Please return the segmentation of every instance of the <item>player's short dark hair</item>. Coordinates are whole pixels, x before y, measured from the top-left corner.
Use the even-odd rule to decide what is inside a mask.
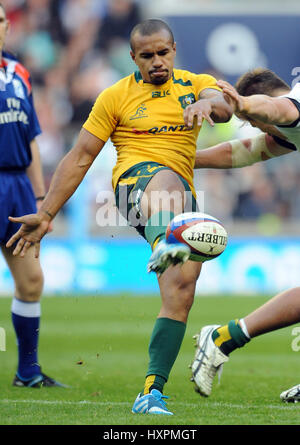
[[[143,36],[149,36],[164,29],[165,30],[169,33],[172,44],[174,43],[174,37],[173,33],[171,29],[167,23],[159,19],[148,19],[136,25],[132,30],[130,36],[130,44],[132,51],[134,51],[133,42],[133,38],[136,33],[138,33]]]
[[[263,94],[273,96],[276,90],[286,89],[290,90],[289,85],[272,71],[268,69],[261,68],[257,68],[247,72],[239,78],[235,86],[236,89],[240,95],[245,96],[250,96],[254,94]]]

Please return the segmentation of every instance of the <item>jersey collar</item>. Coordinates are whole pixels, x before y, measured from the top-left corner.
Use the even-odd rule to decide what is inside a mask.
[[[135,71],[134,73],[135,81],[139,84],[140,81],[142,81],[142,84],[145,85],[149,85],[156,88],[162,87],[166,87],[164,86],[169,85],[170,82],[178,83],[174,76],[174,73],[172,73],[172,75],[170,79],[168,81],[161,85],[157,85],[149,83],[143,82],[143,80],[140,71]]]

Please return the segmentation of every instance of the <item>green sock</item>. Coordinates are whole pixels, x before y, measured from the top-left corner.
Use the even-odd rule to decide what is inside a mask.
[[[150,245],[153,247],[154,243],[157,244],[157,241],[159,241],[165,237],[165,233],[169,222],[173,219],[174,213],[170,211],[160,211],[149,218],[145,226],[145,236]]]
[[[150,360],[145,385],[143,392],[145,395],[155,388],[162,392],[164,384],[167,382],[171,369],[177,357],[185,332],[186,324],[180,321],[162,317],[156,320],[150,341],[149,348],[149,352]]]
[[[228,324],[216,329],[212,334],[212,338],[214,342],[220,349],[225,355],[228,355],[237,348],[241,348],[245,344],[251,340],[244,333],[239,323],[238,319],[234,320],[231,320]]]

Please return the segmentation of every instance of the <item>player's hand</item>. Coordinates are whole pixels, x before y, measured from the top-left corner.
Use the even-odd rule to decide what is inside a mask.
[[[196,102],[186,107],[183,114],[185,125],[189,128],[193,128],[194,119],[197,119],[197,126],[201,126],[204,119],[208,121],[211,126],[214,126],[214,122],[210,116],[212,112],[212,106],[210,100],[206,99],[201,99]]]
[[[6,245],[7,248],[11,247],[16,241],[17,243],[15,248],[13,251],[13,256],[19,255],[23,258],[28,250],[33,244],[35,249],[35,257],[38,258],[40,249],[40,241],[43,237],[48,231],[50,220],[43,219],[41,215],[37,214],[30,214],[19,217],[9,217],[9,220],[15,223],[20,223],[22,224],[20,228],[8,241]]]
[[[219,80],[218,79],[217,84],[222,90],[226,101],[229,102],[233,109],[235,113],[246,114],[246,98],[240,95],[237,91],[232,85],[227,82],[223,80]]]

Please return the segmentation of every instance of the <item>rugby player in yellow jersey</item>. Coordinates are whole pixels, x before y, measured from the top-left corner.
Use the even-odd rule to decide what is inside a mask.
[[[204,118],[212,125],[216,122],[226,122],[231,118],[232,110],[212,76],[174,69],[176,46],[171,29],[162,20],[147,20],[134,27],[131,33],[131,56],[140,71],[121,80],[100,94],[72,149],[60,163],[55,172],[47,195],[38,213],[10,220],[22,223],[21,229],[9,241],[10,246],[18,240],[13,254],[24,256],[30,245],[34,244],[38,256],[40,241],[47,231],[48,226],[59,210],[75,191],[107,140],[110,137],[117,151],[117,160],[112,179],[118,205],[120,210],[152,246],[153,252],[148,265],[148,270],[157,272],[162,301],[162,305],[154,326],[149,347],[150,360],[143,391],[137,397],[132,409],[133,413],[144,413],[172,415],[166,406],[162,392],[178,353],[184,336],[188,314],[193,302],[196,282],[201,270],[201,263],[189,261],[182,265],[189,255],[189,250],[184,245],[167,245],[164,240],[166,226],[173,216],[184,211],[186,198],[194,193],[193,180],[193,171],[196,149],[196,140]],[[165,192],[160,200],[154,198],[161,191]],[[121,204],[126,193],[126,206]],[[170,194],[177,198],[170,201]]]

